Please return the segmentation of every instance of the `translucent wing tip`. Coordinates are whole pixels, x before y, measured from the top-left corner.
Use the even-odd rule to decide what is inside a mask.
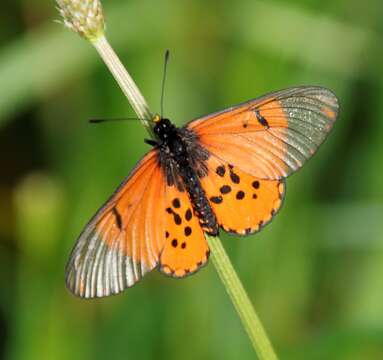
[[[123,254],[118,246],[108,246],[93,228],[90,233],[85,232],[80,238],[70,257],[69,261],[66,268],[66,286],[75,296],[86,299],[99,298],[118,294],[137,283],[152,268],[148,268],[140,262],[133,261],[132,258]]]
[[[297,92],[295,95],[299,95],[300,89],[303,97],[307,97],[307,99],[311,99],[313,104],[318,105],[318,110],[322,112],[327,118],[333,122],[335,121],[338,115],[339,111],[339,102],[338,98],[333,91],[327,88],[318,86],[304,86],[296,88]]]

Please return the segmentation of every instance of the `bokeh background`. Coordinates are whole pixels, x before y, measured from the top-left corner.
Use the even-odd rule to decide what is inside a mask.
[[[299,173],[288,179],[286,204],[274,221],[259,234],[246,238],[223,236],[223,242],[281,359],[383,359],[383,83],[382,71],[383,9],[382,0],[312,0],[268,1],[190,0],[186,1],[104,0],[108,38],[135,79],[154,111],[159,111],[160,91],[164,50],[170,48],[171,52],[165,99],[165,114],[179,124],[203,114],[215,111],[277,89],[303,84],[321,85],[332,89],[340,98],[341,114],[329,138],[316,156]],[[64,287],[64,268],[69,252],[83,226],[149,147],[142,142],[146,134],[138,121],[91,126],[86,120],[96,117],[117,117],[134,115],[111,75],[89,44],[53,21],[58,18],[53,0],[1,0],[0,20],[0,352],[3,359],[253,359],[255,355],[212,264],[190,278],[176,281],[154,271],[135,287],[116,297],[91,301],[74,298]]]

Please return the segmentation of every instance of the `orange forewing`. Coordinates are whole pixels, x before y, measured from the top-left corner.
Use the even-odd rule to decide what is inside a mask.
[[[165,182],[163,172],[159,166],[155,151],[150,151],[141,161],[129,177],[118,189],[112,197],[85,228],[72,252],[67,268],[67,285],[74,294],[85,298],[100,297],[118,293],[124,289],[133,285],[158,264],[160,254],[165,242],[165,222],[163,216],[158,216],[158,208],[165,209]]]
[[[299,87],[281,91],[262,97],[215,114],[190,122],[187,127],[194,131],[197,135],[201,144],[211,153],[215,155],[222,161],[234,165],[243,171],[260,179],[277,180],[285,177],[300,168],[307,159],[311,157],[318,147],[322,143],[336,118],[338,106],[336,97],[327,89],[316,87]]]

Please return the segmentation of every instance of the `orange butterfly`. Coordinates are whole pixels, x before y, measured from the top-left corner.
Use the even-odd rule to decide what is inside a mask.
[[[153,147],[136,166],[130,175],[96,214],[81,234],[72,252],[66,271],[67,286],[75,295],[86,298],[100,297],[116,294],[135,284],[148,272],[157,267],[164,274],[180,278],[196,272],[209,260],[209,249],[204,234],[217,235],[220,227],[232,233],[246,235],[258,231],[271,220],[281,206],[285,191],[284,179],[302,166],[305,161],[312,156],[326,137],[337,117],[338,101],[333,93],[321,87],[297,87],[276,92],[190,122],[182,128],[177,128],[169,120],[155,116],[154,123],[155,140],[147,140]]]

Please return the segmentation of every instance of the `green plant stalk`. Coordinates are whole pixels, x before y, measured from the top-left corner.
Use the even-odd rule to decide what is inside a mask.
[[[146,101],[134,81],[121,62],[104,35],[101,35],[94,41],[92,43],[118,83],[120,87],[130,103],[133,109],[151,137],[154,138],[152,123],[151,121],[153,117],[150,111]]]
[[[272,360],[277,359],[275,353],[263,327],[249,299],[245,290],[232,265],[223,247],[219,237],[213,237],[205,235],[210,247],[213,262],[236,310],[257,354],[259,359]],[[153,137],[152,125],[151,121],[152,115],[146,102],[133,80],[118,58],[108,42],[105,36],[101,35],[99,38],[92,42],[100,55],[110,70],[138,116],[147,130],[150,136]]]
[[[215,237],[207,235],[206,236],[211,252],[211,256],[219,276],[224,284],[225,287],[247,333],[260,359],[278,359],[269,340],[261,322],[255,311],[245,290],[225,250],[219,237]]]

